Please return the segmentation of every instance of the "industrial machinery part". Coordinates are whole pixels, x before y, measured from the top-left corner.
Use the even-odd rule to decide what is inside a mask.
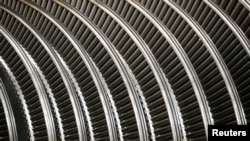
[[[77,140],[84,141],[104,140],[117,141],[137,140],[144,141],[185,141],[189,140],[200,141],[207,140],[208,132],[208,125],[245,125],[250,123],[250,4],[249,0],[152,0],[0,0],[0,140],[21,141],[59,141]]]

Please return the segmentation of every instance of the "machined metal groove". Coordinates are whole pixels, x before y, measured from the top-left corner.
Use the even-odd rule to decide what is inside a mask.
[[[237,121],[238,124],[247,124],[244,111],[242,105],[241,101],[238,94],[236,87],[233,81],[229,71],[226,65],[221,56],[217,50],[213,42],[207,34],[200,26],[196,21],[194,21],[192,17],[191,17],[185,12],[179,6],[173,2],[172,1],[164,0],[165,4],[166,3],[172,8],[181,16],[182,16],[185,21],[189,23],[189,24],[192,28],[197,34],[203,42],[204,44],[207,48],[214,60],[224,80],[228,90],[230,97],[234,102],[232,102],[234,108],[235,114]]]
[[[29,134],[30,138],[29,136],[30,141],[34,141],[35,139],[33,131],[32,121],[31,120],[28,108],[27,109],[27,105],[22,92],[19,85],[18,85],[17,81],[14,76],[12,72],[11,73],[10,69],[6,63],[3,59],[4,58],[0,57],[0,62],[1,64],[8,73],[9,76],[12,82],[15,87],[15,89],[17,92],[19,98],[23,106],[23,110],[25,114],[26,120],[28,125],[26,126],[28,126]]]
[[[212,113],[210,112],[210,108],[206,98],[205,92],[204,92],[200,81],[192,65],[191,61],[190,61],[182,47],[178,41],[175,37],[170,30],[169,30],[156,18],[146,9],[141,6],[140,4],[135,1],[128,1],[130,0],[126,1],[128,2],[139,10],[154,24],[166,39],[173,47],[173,49],[181,61],[186,71],[189,76],[189,78],[192,83],[197,98],[199,102],[200,109],[203,116],[204,126],[207,135],[207,129],[208,125],[210,125],[214,124],[212,116]]]
[[[89,131],[91,135],[91,140],[95,140],[94,139],[92,131],[92,127],[86,104],[85,105],[84,99],[82,96],[81,91],[73,75],[70,71],[67,65],[56,51],[53,51],[52,47],[50,47],[51,48],[47,50],[49,54],[50,52],[55,53],[50,55],[52,59],[55,57],[58,57],[54,59],[55,60],[55,64],[58,63],[58,70],[64,71],[65,72],[61,72],[61,76],[65,77],[69,76],[69,78],[65,79],[68,81],[65,81],[66,85],[69,85],[69,94],[74,94],[75,92],[75,97],[77,94],[79,98],[80,96],[80,100],[83,105],[86,116],[89,126],[90,131]],[[87,138],[86,127],[80,127],[84,125],[84,123],[81,123],[85,120],[81,119],[77,119],[78,125],[77,123],[78,129],[79,139],[82,140],[87,140]],[[74,116],[77,118],[81,117],[84,118],[84,115],[80,116],[77,114],[81,114],[82,113],[80,109],[80,104],[76,104],[74,109],[78,109],[75,112],[78,116]],[[35,9],[41,11],[36,7],[32,6],[31,4],[26,2],[27,1],[21,1],[24,3]],[[44,41],[46,41],[45,39],[41,39],[42,42],[49,47],[50,45],[49,44]],[[72,102],[73,104],[77,99],[77,97],[76,96]],[[64,140],[64,135],[62,131],[62,140]],[[44,13],[42,12],[41,12],[42,14]],[[61,61],[61,65],[60,63]],[[55,55],[56,54],[58,55]],[[71,85],[73,86],[70,86]]]
[[[105,5],[101,2],[93,0],[90,1],[93,3],[104,11],[112,17],[116,22],[120,24],[123,28],[130,36],[141,51],[153,71],[156,78],[159,84],[162,94],[163,97],[168,110],[171,123],[171,126],[174,140],[182,140],[182,139],[186,140],[186,137],[185,132],[183,129],[184,125],[183,125],[179,109],[175,98],[172,90],[160,67],[154,57],[152,53],[147,45],[133,29],[133,28],[122,19],[111,9]],[[141,139],[144,140],[144,136],[143,138],[141,133]]]
[[[199,13],[199,11],[194,11],[196,12],[192,14],[190,10],[185,10],[185,11],[193,16],[198,15],[195,18],[199,23],[206,31],[213,40],[223,58],[227,64],[228,68],[229,69],[231,74],[234,79],[235,84],[238,90],[239,95],[241,99],[244,109],[246,105],[246,101],[243,100],[242,97],[246,93],[243,91],[241,91],[241,87],[239,87],[240,83],[244,83],[244,78],[241,78],[243,82],[236,81],[237,76],[241,76],[241,75],[240,71],[235,71],[234,67],[235,68],[248,70],[246,69],[250,67],[246,64],[241,64],[237,62],[242,62],[239,60],[245,60],[246,62],[248,56],[241,44],[237,39],[237,38],[234,34],[217,14],[211,9],[203,2],[199,2],[201,3],[198,3],[199,7],[199,9],[205,9],[201,11],[207,11],[200,14]],[[238,6],[233,9],[236,9],[241,10],[237,19],[240,19],[237,21],[244,20],[246,23],[248,18],[244,19],[243,15],[247,16],[247,11],[238,3],[235,1],[230,1],[230,5],[235,2]],[[247,35],[246,26],[243,27],[244,23],[240,24],[240,22],[237,22],[238,26],[241,27],[242,31],[244,30],[246,35]],[[228,2],[224,1],[220,3],[220,7],[225,7],[224,4]],[[184,10],[185,8],[186,4],[182,3],[180,4]],[[250,76],[245,75],[245,78],[248,78]],[[195,1],[190,1],[191,5]],[[247,109],[244,113],[248,113]],[[230,11],[229,7],[226,9]],[[234,6],[229,6],[232,8]],[[245,118],[249,119],[248,117]],[[205,6],[206,8],[203,7]],[[194,9],[196,8],[191,8]]]
[[[39,95],[39,99],[42,106],[43,113],[45,118],[46,127],[47,129],[48,138],[50,141],[54,141],[58,140],[56,138],[54,122],[51,109],[50,110],[50,106],[48,98],[46,94],[48,93],[42,81],[40,76],[38,67],[36,67],[34,62],[30,62],[33,60],[28,54],[15,39],[15,38],[11,36],[11,34],[2,27],[0,27],[0,31],[2,35],[6,38],[15,50],[16,52],[20,57],[20,58],[27,69],[27,70],[31,76],[31,78],[33,82],[35,85],[37,92]],[[0,8],[4,9],[5,10],[1,5]]]
[[[250,76],[246,74],[250,72],[249,71],[250,66],[246,63],[242,63],[245,62],[249,62],[249,55],[247,55],[243,48],[243,47],[233,32],[229,35],[230,28],[224,29],[228,26],[225,24],[221,25],[221,23],[224,23],[223,20],[217,20],[223,22],[217,22],[217,26],[221,26],[220,30],[213,30],[217,32],[217,33],[216,37],[212,37],[214,41],[215,40],[219,37],[221,39],[219,39],[215,42],[219,49],[224,59],[228,66],[233,77],[241,99],[244,110],[246,114],[246,118],[249,123],[249,111],[246,107],[247,107],[248,103],[245,96],[246,96],[246,92],[242,86],[246,86],[246,81],[249,77]],[[246,6],[247,5],[244,5],[238,1],[213,1],[214,4],[219,8],[231,19],[232,19],[247,37],[248,38],[250,37],[249,26],[249,11],[247,11]],[[209,32],[210,29],[207,29],[206,32]],[[213,26],[214,25],[210,23],[210,25],[212,25]],[[237,80],[241,79],[241,81]],[[202,25],[205,25],[205,21],[204,24]],[[242,76],[239,78],[237,77]]]
[[[234,33],[245,49],[249,56],[250,56],[250,43],[249,38],[248,40],[244,33],[240,28],[226,13],[218,6],[213,2],[210,0],[204,0],[204,2],[214,10],[220,17],[220,18],[224,20],[224,21],[228,26]]]
[[[29,29],[33,34],[40,42],[44,47],[50,56],[56,66],[62,77],[69,94],[72,104],[74,112],[76,115],[75,117],[78,124],[77,123],[78,129],[79,127],[78,133],[80,137],[80,140],[87,140],[86,129],[87,128],[83,126],[86,125],[83,123],[84,119],[84,116],[80,105],[83,105],[85,113],[86,114],[87,114],[87,108],[85,104],[84,100],[81,95],[81,91],[79,91],[79,89],[77,85],[77,82],[75,82],[73,77],[72,76],[72,75],[62,59],[60,58],[59,54],[55,51],[53,49],[46,41],[41,35],[39,35],[37,31],[25,21],[19,17],[15,15],[15,14],[8,10],[8,12],[21,22],[25,27]],[[63,129],[61,124],[60,122],[58,123],[61,127],[60,126],[61,137],[65,136],[64,135],[62,129]],[[80,96],[81,104],[78,98]],[[91,129],[91,125],[88,126],[90,126],[89,128]],[[1,6],[0,8],[5,8]],[[89,121],[88,124],[91,124]],[[88,115],[85,116],[89,117],[88,116]],[[59,117],[58,117],[56,118],[61,118]]]
[[[35,120],[39,118],[43,120],[43,122],[37,124],[33,122],[32,123],[33,128],[34,132],[32,132],[36,139],[39,138],[47,138],[46,127],[44,119],[41,115],[43,115],[42,107],[40,105],[38,96],[36,95],[37,93],[30,77],[28,77],[28,73],[20,58],[18,56],[7,40],[3,38],[4,43],[2,47],[1,48],[1,52],[2,56],[8,64],[15,77],[18,81],[18,84],[20,84],[20,87],[23,91],[24,97],[26,101],[28,109],[30,114],[31,120]],[[19,130],[18,134],[24,131],[25,133],[29,132],[24,130],[26,129],[22,127],[21,130]],[[19,102],[12,106],[19,105]],[[16,109],[12,108],[15,110],[20,110],[23,108]],[[16,124],[22,123],[20,122],[16,122]],[[41,127],[41,126],[43,127],[39,129],[36,127]],[[30,137],[29,136],[25,138],[27,139],[26,140]],[[32,99],[29,99],[31,95]],[[22,117],[18,117],[20,118],[22,119]],[[35,103],[33,104],[30,103]]]
[[[138,114],[141,116],[140,119],[146,119],[144,118],[142,113],[138,113],[143,111],[143,108],[146,110],[147,120],[148,120],[152,136],[152,140],[154,140],[154,134],[152,125],[149,112],[148,112],[145,100],[144,99],[142,93],[136,80],[132,72],[129,67],[112,44],[106,37],[103,33],[99,31],[97,27],[93,25],[93,23],[81,14],[68,5],[69,8],[67,8],[69,10],[80,19],[81,19],[81,21],[87,25],[90,29],[97,37],[102,43],[108,52],[115,63],[122,76],[125,83],[128,88],[132,103],[135,104],[133,105],[139,109],[135,109],[137,115]],[[67,5],[68,4],[60,2],[54,1],[57,3],[61,5],[66,8]],[[142,108],[141,106],[141,100],[143,104],[143,106]],[[146,128],[146,127],[147,126],[143,127]],[[138,98],[137,96],[138,94]]]
[[[48,13],[37,6],[33,5],[35,4],[24,2],[26,1],[21,1],[24,3],[28,5],[38,11],[46,17],[58,27],[71,42],[77,50],[78,50],[79,54],[83,54],[82,56],[83,60],[87,66],[92,76],[92,77],[96,84],[99,91],[99,95],[101,98],[103,106],[105,110],[108,126],[109,124],[109,131],[112,135],[110,138],[110,140],[118,140],[123,140],[122,135],[123,137],[121,130],[119,134],[119,136],[115,134],[118,129],[116,129],[116,125],[113,123],[117,122],[118,127],[120,131],[121,129],[121,127],[119,127],[120,123],[118,122],[119,120],[118,116],[112,117],[112,112],[113,109],[116,114],[116,108],[112,99],[112,97],[106,83],[105,82],[97,68],[85,50],[80,47],[81,46],[69,32],[59,21],[55,19]]]
[[[9,136],[9,140],[16,141],[18,140],[16,127],[16,123],[15,123],[13,111],[11,106],[10,103],[7,91],[6,91],[3,83],[1,79],[0,82],[0,99],[2,104],[6,119],[8,130]]]
[[[250,0],[233,1],[205,0],[201,1],[197,0],[28,0],[0,0],[0,25],[20,47],[27,60],[22,59],[11,42],[5,36],[0,30],[0,90],[3,85],[6,91],[4,96],[9,98],[9,108],[4,108],[0,99],[0,140],[9,140],[15,134],[17,140],[49,140],[53,137],[57,140],[99,141],[104,140],[118,141],[133,140],[146,140],[151,141],[172,140],[176,141],[187,140],[208,140],[207,126],[212,124],[219,125],[249,124],[250,120],[249,86],[250,74]],[[44,106],[41,102],[41,96],[37,92],[37,84],[42,85],[51,117],[45,117]],[[27,64],[31,64],[36,73],[32,75],[27,69]],[[48,130],[48,118],[54,123],[50,125],[55,129],[53,133]],[[7,130],[13,127],[7,124],[7,119],[15,124],[15,130]],[[39,82],[32,80],[36,74]],[[14,114],[8,116],[10,112]]]
[[[218,6],[238,25],[248,38],[248,39],[250,38],[249,31],[250,29],[248,25],[249,25],[249,17],[250,19],[249,11],[238,1],[224,1],[226,2],[218,1],[212,1]]]
[[[185,106],[189,106],[182,102],[183,96],[193,93],[192,89],[189,89],[187,93],[183,91],[182,87],[183,88],[186,88],[191,86],[192,85],[188,86],[187,84],[183,85],[179,85],[184,79],[185,81],[188,79],[185,74],[185,78],[180,78],[183,74],[184,70],[180,67],[181,65],[179,62],[178,66],[176,63],[177,57],[173,56],[175,54],[172,50],[171,54],[167,53],[170,52],[171,48],[170,46],[166,49],[167,48],[163,46],[169,46],[165,44],[167,43],[162,43],[162,40],[166,41],[161,36],[160,41],[156,39],[160,37],[159,34],[153,33],[157,30],[150,30],[150,31],[144,30],[145,28],[153,29],[152,25],[148,24],[144,29],[143,25],[141,27],[140,21],[143,23],[149,23],[149,21],[145,20],[145,18],[142,20],[141,15],[136,15],[136,14],[132,17],[136,16],[138,20],[134,23],[133,22],[129,22],[136,30],[143,29],[144,31],[138,31],[140,35],[144,38],[145,41],[147,41],[149,46],[150,46],[152,51],[157,50],[158,48],[158,52],[154,52],[154,57],[158,59],[156,60],[162,62],[160,61],[164,60],[164,62],[169,62],[162,64],[161,62],[162,68],[167,68],[167,70],[164,70],[169,80],[171,80],[170,83],[172,82],[173,84],[173,88],[176,87],[173,92],[177,95],[184,95],[182,96],[178,96],[178,101],[181,100],[179,104],[179,107],[180,105],[182,111],[181,112],[185,113],[185,117],[183,113],[183,118],[188,118],[187,113],[184,112],[187,112],[193,115],[193,113],[199,114],[201,114],[196,112],[199,111],[198,103],[197,105],[198,106],[191,110],[184,110]],[[120,7],[115,8],[115,4],[106,4],[108,5],[118,13],[121,14],[118,16],[120,16],[128,21],[132,20],[129,17],[131,16],[122,16],[126,13],[124,12],[129,10],[122,8],[124,3],[120,2],[116,2],[119,3]],[[174,57],[175,59],[169,63],[170,62],[165,60],[170,60],[170,59]],[[123,13],[119,13],[118,11],[119,9],[123,9]],[[187,119],[185,120],[188,122],[184,123],[184,124],[191,126],[187,120]],[[182,71],[176,74],[173,72],[177,72],[181,69],[182,69]],[[132,14],[133,8],[129,9],[131,10],[129,14]],[[204,131],[203,127],[199,129]],[[140,26],[140,27],[134,26],[136,25],[140,25]],[[152,37],[148,35],[156,35]],[[198,122],[202,125],[204,123],[200,122]],[[134,13],[139,13],[137,12],[136,12],[134,9]],[[193,130],[186,130],[188,132]],[[160,133],[160,135],[166,135]],[[177,85],[181,86],[179,87],[179,89]],[[154,125],[157,127],[157,124]],[[159,58],[159,54],[161,54],[160,56]],[[156,102],[152,102],[152,104],[154,103]],[[150,41],[147,40],[151,39],[150,40]],[[157,43],[154,42],[157,41]],[[175,64],[172,63],[176,62],[175,63]],[[144,36],[147,35],[146,37]],[[172,64],[170,65],[167,64]],[[164,66],[169,66],[167,67]],[[170,131],[166,132],[167,133]]]
[[[174,32],[180,42],[182,42],[182,46],[185,47],[186,52],[187,51],[189,51],[189,56],[191,60],[195,67],[196,65],[196,70],[199,75],[200,78],[204,85],[204,82],[209,81],[209,79],[214,78],[218,79],[218,77],[213,75],[212,77],[210,74],[214,74],[207,71],[206,67],[206,63],[207,65],[208,63],[209,62],[202,60],[207,58],[210,56],[206,53],[202,53],[202,50],[205,50],[199,47],[200,46],[203,44],[197,40],[193,42],[197,43],[194,45],[191,44],[187,45],[186,44],[188,43],[184,42],[184,44],[181,38],[176,35],[176,32],[175,32],[171,29],[172,32]],[[181,26],[178,28],[181,30],[183,30],[183,32],[179,33],[181,35],[185,37],[185,34],[187,38],[188,37],[192,37],[192,34],[190,34],[186,35],[186,34],[184,31],[185,30],[190,31],[190,27],[189,29],[186,29]],[[192,53],[193,52],[197,51],[195,50],[200,50],[196,52],[196,55],[193,55],[195,57],[190,56]],[[190,130],[188,131],[192,133],[188,136],[190,136],[193,134],[195,135],[193,136],[197,136],[197,133],[194,133]],[[178,25],[179,23],[177,22],[172,24],[173,23],[167,24],[170,25]],[[200,71],[202,71],[203,70],[207,72],[208,73],[204,73],[201,75]],[[204,90],[206,90],[208,88],[205,84],[204,86]],[[214,108],[213,105],[210,105],[212,110]],[[214,85],[217,83],[210,83],[210,85]],[[209,95],[214,93],[207,93],[207,91],[205,93]],[[192,127],[192,124],[190,124],[189,127]],[[191,129],[192,128],[187,128],[187,130],[189,129]],[[196,61],[194,63],[194,60],[198,60]],[[163,15],[164,13],[165,12],[161,13]],[[201,127],[200,130],[203,130]],[[193,58],[196,57],[195,56],[199,58]],[[197,69],[197,65],[199,66]],[[201,125],[203,124],[201,121]],[[187,47],[188,47],[190,48],[187,49]],[[186,110],[184,113],[187,112]],[[176,31],[178,29],[177,27]],[[199,46],[198,47],[194,47],[197,46]],[[193,113],[191,112],[190,112],[191,114]],[[205,140],[205,139],[206,138],[202,139]],[[158,4],[161,5],[163,4]],[[154,11],[153,9],[152,12]],[[172,17],[175,18],[177,17]],[[191,33],[193,32],[188,32]],[[209,101],[211,100],[210,98]],[[187,122],[187,117],[186,120]],[[165,22],[167,22],[166,20]],[[194,111],[196,111],[195,109]],[[186,113],[185,115],[187,115]],[[187,39],[188,41],[188,38]],[[211,77],[208,77],[209,76]],[[184,114],[183,115],[184,117]],[[185,120],[185,117],[184,118]],[[187,123],[188,125],[188,122]]]

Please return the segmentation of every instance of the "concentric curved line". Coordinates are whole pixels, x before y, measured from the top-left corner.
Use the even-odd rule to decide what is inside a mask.
[[[166,105],[167,110],[169,114],[170,122],[173,135],[173,140],[186,140],[186,134],[184,129],[184,125],[182,120],[180,111],[175,96],[171,87],[158,63],[154,57],[153,54],[147,45],[137,32],[127,23],[112,10],[101,2],[93,0],[90,1],[100,8],[110,16],[128,33],[131,38],[135,43],[140,50],[147,61],[154,74],[159,85],[161,90],[162,95]],[[140,133],[140,139],[144,141],[144,134]]]
[[[247,124],[246,118],[245,115],[241,101],[235,85],[231,75],[223,59],[213,42],[209,36],[196,21],[181,8],[176,4],[172,1],[166,0],[163,1],[167,4],[174,10],[187,22],[200,38],[203,42],[205,46],[210,53],[216,64],[223,78],[227,88],[229,94],[232,101],[233,109],[234,107],[235,114],[237,121],[238,124]]]
[[[194,68],[191,62],[186,53],[179,42],[175,37],[172,32],[168,29],[167,29],[165,25],[151,13],[137,2],[135,1],[126,0],[129,3],[137,9],[150,20],[161,33],[170,44],[183,65],[187,73],[192,85],[196,95],[196,97],[198,101],[201,113],[203,118],[204,126],[207,135],[208,135],[207,131],[208,127],[208,125],[213,125],[214,123],[208,102],[204,91],[202,87],[202,85]]]
[[[38,33],[35,29],[24,20],[20,17],[10,10],[1,6],[0,7],[2,9],[3,9],[9,13],[17,19],[27,28],[28,28],[44,47],[56,66],[63,80],[68,92],[73,108],[74,111],[77,124],[78,132],[80,140],[85,140],[87,141],[87,130],[84,123],[84,115],[82,110],[81,109],[81,104],[84,108],[84,110],[87,118],[89,116],[87,112],[87,107],[85,101],[84,103],[84,98],[81,98],[82,96],[80,89],[77,83],[72,76],[73,76],[67,67],[66,63],[61,58],[59,55],[44,38],[40,35]],[[62,125],[59,121],[60,128],[60,132],[62,137],[64,136],[63,131]],[[89,120],[88,125],[89,123],[89,129],[91,129],[91,125],[90,118],[88,118]],[[81,103],[78,98],[78,97],[80,97]]]
[[[248,99],[250,57],[250,28],[249,24],[250,0],[228,1],[205,0],[201,1],[175,0],[0,0],[0,40],[1,44],[0,69],[2,76],[0,80],[0,106],[4,131],[0,131],[0,135],[13,141],[24,139],[32,141],[39,140],[57,141],[62,140],[98,141],[103,140],[117,141],[134,140],[146,141],[167,140],[179,141],[196,140],[208,140],[208,125],[219,124],[232,124],[245,125],[249,123],[250,112]]]
[[[211,9],[217,13],[220,17],[228,26],[233,32],[241,43],[243,47],[244,47],[246,51],[250,58],[250,42],[249,40],[241,29],[230,17],[230,16],[225,13],[220,7],[210,0],[203,0]]]
[[[116,135],[116,126],[120,125],[119,119],[117,113],[116,107],[115,107],[113,99],[109,89],[100,72],[89,55],[88,54],[86,50],[82,49],[81,50],[81,45],[79,43],[72,35],[59,21],[52,17],[52,15],[47,12],[34,4],[30,3],[25,2],[27,1],[21,1],[24,3],[28,5],[41,13],[60,29],[60,30],[69,40],[81,56],[89,71],[97,87],[99,95],[100,96],[107,120],[109,132],[112,136],[111,135],[110,140],[118,140],[118,137],[121,141],[123,140],[122,136],[123,136],[121,129],[121,127],[118,127],[120,131],[119,135]],[[112,116],[113,114],[113,110],[115,114],[116,113],[114,117]]]
[[[14,75],[11,71],[7,64],[0,55],[0,62],[1,64],[7,72],[11,80],[13,85],[14,85],[15,89],[17,92],[19,98],[22,104],[24,113],[25,113],[25,116],[27,123],[30,139],[30,141],[34,141],[35,139],[33,129],[31,118],[29,112],[28,107],[26,103],[26,99],[25,101],[24,96],[19,85],[18,86],[17,80],[16,80]]]
[[[31,61],[33,60],[27,53],[10,33],[2,27],[0,25],[0,32],[12,46],[13,48],[19,56],[21,60],[25,66],[27,70],[30,75],[36,89],[42,108],[45,120],[47,131],[49,141],[55,141],[57,140],[53,116],[52,113],[49,102],[49,100],[46,94],[48,93],[46,90],[46,88],[43,83],[40,76],[41,75],[39,72],[38,67],[36,67],[34,62]],[[2,8],[1,5],[0,8]]]
[[[9,139],[12,141],[16,141],[18,140],[17,133],[16,125],[14,117],[14,115],[11,104],[10,105],[10,101],[8,95],[8,94],[4,86],[4,84],[0,78],[0,100],[2,104],[4,111],[4,112],[6,119],[8,130],[9,135]]]
[[[80,19],[95,35],[98,38],[112,58],[119,71],[122,76],[123,80],[125,83],[129,93],[130,98],[132,102],[132,104],[135,109],[135,114],[138,114],[139,118],[138,116],[137,118],[145,121],[140,121],[142,122],[138,128],[142,128],[147,129],[145,118],[150,122],[151,122],[151,120],[148,108],[147,109],[147,104],[138,83],[129,67],[126,63],[125,61],[113,45],[107,38],[89,19],[69,5],[63,2],[55,1],[57,3],[67,9]],[[148,125],[150,126],[150,130],[152,134],[152,139],[154,139],[154,130],[151,123]],[[144,117],[143,109],[145,109],[147,117]],[[141,103],[143,103],[143,106],[141,106]]]

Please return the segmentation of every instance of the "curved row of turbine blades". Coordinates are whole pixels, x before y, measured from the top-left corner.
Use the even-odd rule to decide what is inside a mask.
[[[61,141],[72,140],[90,141],[99,140],[124,141],[131,140],[149,141],[164,140],[184,141],[191,140],[206,140],[208,135],[208,125],[247,125],[250,121],[250,95],[249,91],[250,77],[250,4],[245,0],[235,1],[197,0],[66,0],[0,0],[0,125],[0,140],[29,140],[33,141],[38,140]]]

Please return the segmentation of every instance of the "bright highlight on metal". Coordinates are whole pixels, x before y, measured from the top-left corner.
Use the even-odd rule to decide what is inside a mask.
[[[234,124],[245,125],[250,123],[250,20],[250,4],[248,0],[233,1],[204,0],[199,1],[193,0],[0,0],[0,126],[0,140],[7,140],[14,141],[23,140],[38,141],[43,140],[54,141],[58,140],[65,141],[71,140],[90,141],[98,140],[123,141],[131,140],[150,141],[169,141],[207,140],[207,131],[208,125],[229,125]]]

